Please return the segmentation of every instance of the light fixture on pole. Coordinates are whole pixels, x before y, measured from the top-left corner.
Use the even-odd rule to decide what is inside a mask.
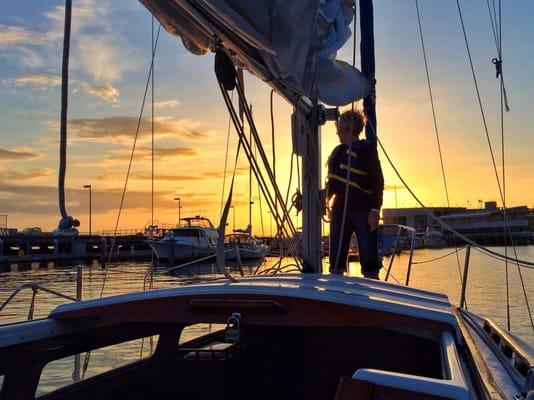
[[[181,216],[181,199],[178,197],[174,198],[175,201],[178,201],[178,215],[179,219],[178,224],[180,224]]]
[[[89,236],[92,236],[92,186],[90,185],[83,185],[84,190],[85,189],[89,189]]]

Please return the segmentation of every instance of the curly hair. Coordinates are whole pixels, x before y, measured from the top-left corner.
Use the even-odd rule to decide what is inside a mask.
[[[364,113],[360,110],[349,110],[342,113],[339,118],[336,124],[337,129],[341,131],[348,131],[357,137],[359,136],[365,126],[367,122],[367,118]]]

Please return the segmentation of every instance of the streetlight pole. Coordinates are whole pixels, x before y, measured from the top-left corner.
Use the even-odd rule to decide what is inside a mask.
[[[270,214],[269,220],[270,234],[271,239],[272,237],[272,214],[270,210],[268,210],[267,213]]]
[[[181,199],[178,197],[173,199],[176,201],[178,201],[178,215],[179,219],[178,224],[180,224],[181,216]]]
[[[90,185],[83,185],[83,188],[88,189],[89,189],[89,236],[92,236],[92,186]]]
[[[233,231],[235,231],[235,206],[230,206],[231,210],[232,208],[233,224]]]

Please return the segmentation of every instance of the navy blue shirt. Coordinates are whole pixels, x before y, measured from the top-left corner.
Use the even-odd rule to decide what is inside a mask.
[[[347,173],[348,175],[348,196],[347,211],[352,212],[368,212],[372,209],[380,209],[382,205],[384,184],[384,179],[377,151],[376,146],[365,140],[358,140],[353,142],[350,148],[350,153],[348,146],[341,144],[334,148],[328,160],[328,175],[327,188],[329,197],[335,196],[333,207],[333,211],[342,210],[347,186]]]

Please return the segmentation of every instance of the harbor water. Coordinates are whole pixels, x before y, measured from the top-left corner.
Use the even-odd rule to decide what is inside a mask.
[[[151,274],[151,262],[108,264],[105,271],[97,264],[83,266],[82,299],[88,299],[152,289],[168,288],[221,277],[212,264],[197,265],[168,272],[167,268],[158,268]],[[53,362],[45,367],[37,392],[43,394],[81,378],[87,378],[150,355],[158,338],[146,338],[81,355],[78,359],[71,357]],[[504,262],[471,249],[467,287],[467,308],[481,316],[493,318],[502,328],[507,326],[506,266]],[[445,293],[454,305],[459,305],[461,290],[461,272],[464,268],[465,247],[456,253],[450,248],[440,249],[419,249],[414,252],[409,285],[415,287]],[[0,305],[4,302],[14,290],[25,284],[33,284],[76,298],[77,268],[69,267],[40,266],[36,265],[12,267],[10,271],[0,273]],[[521,277],[517,264],[508,263],[509,314],[511,331],[531,346],[534,346],[534,334],[525,299],[525,293],[532,307],[534,302],[534,270],[521,267]],[[32,296],[32,289],[24,289],[18,293],[0,313],[0,325],[23,321],[28,318]],[[67,300],[40,290],[35,299],[33,319],[46,317],[50,311]],[[395,256],[390,273],[390,281],[405,284],[409,257],[408,251]],[[205,325],[191,327],[181,335],[182,342],[219,327]],[[524,260],[534,260],[534,246],[516,247],[517,258]],[[350,262],[349,275],[360,276],[358,262]],[[268,269],[276,262],[277,258],[267,258],[260,269]],[[243,269],[244,275],[252,275],[256,269],[255,265],[244,265]],[[384,279],[390,259],[385,258],[380,277]],[[231,268],[231,274],[239,278],[239,269]],[[504,253],[504,248],[492,247],[494,251]],[[284,259],[282,265],[291,264],[292,259]],[[514,256],[513,250],[509,247],[508,256]],[[324,269],[329,270],[326,263]]]

